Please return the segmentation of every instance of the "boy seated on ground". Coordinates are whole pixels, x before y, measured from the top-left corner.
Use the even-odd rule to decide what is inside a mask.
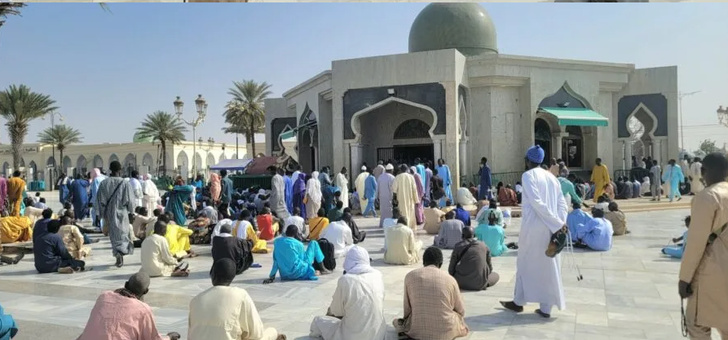
[[[310,242],[306,248],[299,239],[300,233],[296,226],[288,226],[285,236],[276,238],[274,242],[273,259],[273,263],[269,277],[269,279],[264,280],[263,284],[273,283],[277,274],[280,272],[281,280],[318,280],[318,275],[328,274],[330,272],[324,267],[323,262],[325,257],[319,246],[319,242]]]
[[[605,218],[610,221],[613,227],[615,236],[629,234],[630,232],[627,228],[626,218],[624,212],[620,211],[617,202],[610,202],[608,205],[608,211],[605,212]]]
[[[279,219],[273,216],[269,207],[264,207],[259,213],[256,217],[259,233],[260,238],[267,241],[271,240],[276,237],[279,233]]]
[[[505,243],[505,234],[502,225],[498,224],[498,218],[493,210],[488,217],[488,224],[479,224],[475,230],[475,235],[478,240],[483,242],[490,250],[490,254],[495,257],[502,255],[508,248]]]
[[[43,211],[43,218],[36,223],[33,233],[33,248],[35,267],[39,273],[50,273],[55,272],[67,274],[85,270],[85,262],[74,259],[65,246],[61,237],[57,233],[61,225],[61,221],[57,220],[51,220],[52,212],[49,208]]]
[[[196,257],[197,255],[191,249],[189,236],[192,234],[192,231],[186,228],[182,228],[174,223],[170,212],[169,213],[161,214],[158,220],[167,223],[165,237],[168,243],[170,252],[174,257],[180,259],[188,257]]]
[[[72,222],[71,218],[67,216],[64,216],[60,218],[61,225],[57,234],[60,235],[68,251],[75,260],[84,260],[84,258],[90,254],[91,248],[87,246],[84,246],[84,236],[80,231]]]
[[[149,234],[153,233],[153,226],[156,221],[156,217],[148,217],[148,211],[146,207],[138,207],[135,209],[134,218],[132,223],[132,227],[134,234],[138,239],[143,240]]]
[[[181,277],[185,277],[189,276],[188,264],[173,256],[169,249],[170,248],[166,237],[168,224],[162,216],[167,215],[160,215],[160,220],[155,223],[153,234],[149,236],[143,241],[141,249],[141,266],[140,271],[145,273],[152,277],[166,276]]]
[[[593,217],[576,236],[574,246],[578,248],[587,248],[599,251],[606,251],[611,249],[612,243],[613,228],[610,222],[604,218],[604,211],[600,209],[595,208],[591,211]]]
[[[317,213],[317,216],[309,219],[309,225],[308,223],[309,230],[308,240],[318,240],[322,232],[326,229],[330,222],[326,217],[326,213],[324,209],[320,208]]]
[[[445,213],[437,207],[437,202],[431,201],[428,208],[424,209],[425,224],[424,229],[429,234],[438,234],[439,232],[441,222],[444,221]]]
[[[253,227],[249,220],[251,212],[244,208],[238,215],[232,227],[232,235],[240,239],[245,239],[250,241],[252,245],[252,253],[268,253],[267,243],[265,240],[259,239],[258,234]]]
[[[671,256],[671,257],[681,259],[683,255],[686,246],[688,231],[686,230],[681,237],[671,239],[674,245],[667,246],[662,249],[662,253]],[[691,220],[691,216],[687,216],[684,221],[686,229],[689,228]],[[677,243],[682,242],[683,243]]]
[[[441,222],[438,234],[434,238],[434,246],[445,249],[453,249],[457,243],[462,240],[462,231],[465,226],[462,221],[455,219],[455,211],[450,211],[445,216],[445,221]]]

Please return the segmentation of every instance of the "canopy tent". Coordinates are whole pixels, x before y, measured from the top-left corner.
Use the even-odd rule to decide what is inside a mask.
[[[254,160],[252,159],[227,159],[221,161],[215,165],[210,167],[211,170],[234,170],[232,171],[239,170],[245,170],[248,165]]]
[[[538,110],[539,113],[546,113],[551,114],[556,117],[558,121],[558,125],[565,126],[608,126],[609,119],[596,112],[589,109],[581,108],[543,107]]]

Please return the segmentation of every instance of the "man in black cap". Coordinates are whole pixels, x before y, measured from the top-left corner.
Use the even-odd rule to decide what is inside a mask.
[[[103,221],[104,227],[108,229],[108,232],[111,243],[112,252],[116,259],[116,267],[123,267],[123,256],[133,254],[134,246],[131,238],[133,233],[128,218],[129,214],[135,211],[135,207],[134,198],[132,197],[133,189],[130,183],[121,177],[122,166],[117,160],[110,163],[111,175],[100,184],[94,206],[98,207],[99,214]]]
[[[147,294],[149,290],[150,278],[146,273],[140,272],[131,276],[123,288],[112,291],[104,291],[98,298],[83,332],[77,340],[103,340],[126,339],[149,339],[160,340],[165,339],[176,340],[180,339],[180,334],[173,332],[167,334],[167,336],[160,335],[156,327],[152,310],[143,300],[143,296]]]
[[[236,262],[236,273],[237,275],[241,274],[252,265],[253,261],[252,248],[252,241],[245,239],[240,239],[233,235],[232,234],[232,226],[228,223],[223,223],[220,228],[220,235],[213,237],[211,253],[213,258],[213,262],[226,258]]]

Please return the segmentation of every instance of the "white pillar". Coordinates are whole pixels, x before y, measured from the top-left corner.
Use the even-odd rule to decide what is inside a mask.
[[[351,170],[352,178],[355,178],[354,174],[358,175],[361,171],[360,168],[363,161],[362,158],[363,157],[362,152],[363,152],[362,148],[363,148],[361,144],[354,142],[350,143],[350,153],[351,165],[352,169]]]
[[[555,133],[553,134],[553,138],[555,145],[551,148],[554,152],[554,154],[552,154],[552,158],[558,159],[562,158],[563,140],[564,134],[562,133]],[[549,160],[544,160],[548,163]]]
[[[624,140],[624,151],[625,165],[624,170],[628,170],[632,168],[632,144],[630,140]]]
[[[465,175],[467,179],[469,176],[467,162],[467,152],[468,140],[466,139],[462,139],[460,140],[459,151],[459,158],[460,170],[461,174],[459,175]]]
[[[658,139],[657,139],[653,141],[653,159],[654,159],[658,160],[658,164],[664,164],[668,161],[664,159],[663,160],[662,149],[662,141]]]
[[[433,166],[437,166],[437,160],[441,158],[442,158],[442,139],[440,138],[433,138],[433,147],[434,155]]]

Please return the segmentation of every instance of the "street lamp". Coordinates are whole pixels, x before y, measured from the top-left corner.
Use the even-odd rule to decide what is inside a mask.
[[[719,123],[727,127],[728,127],[728,107],[724,108],[725,107],[721,106],[717,109],[718,120],[719,118]]]
[[[685,97],[693,95],[702,92],[700,91],[692,91],[694,92],[684,93],[680,92],[678,93],[679,105],[680,127],[681,149],[685,151],[684,138],[684,131],[682,103],[682,99]]]
[[[183,108],[184,104],[178,95],[173,103],[177,117],[179,120],[192,127],[193,137],[192,139],[193,143],[193,167],[192,165],[193,178],[196,174],[196,164],[195,159],[196,155],[196,145],[195,141],[196,137],[196,127],[204,121],[206,115],[207,107],[208,105],[200,93],[195,101],[197,113],[197,117],[195,117],[192,121],[188,121],[182,118],[183,112]]]
[[[53,143],[52,146],[52,164],[53,168],[51,174],[51,180],[49,184],[53,186],[54,180],[54,175],[57,174],[57,171],[55,155],[55,143]],[[55,126],[55,116],[58,116],[60,121],[63,121],[64,119],[63,115],[61,113],[54,111],[50,112],[52,113],[46,114],[49,116],[51,123],[52,130]],[[45,120],[45,117],[41,117],[42,120]]]

